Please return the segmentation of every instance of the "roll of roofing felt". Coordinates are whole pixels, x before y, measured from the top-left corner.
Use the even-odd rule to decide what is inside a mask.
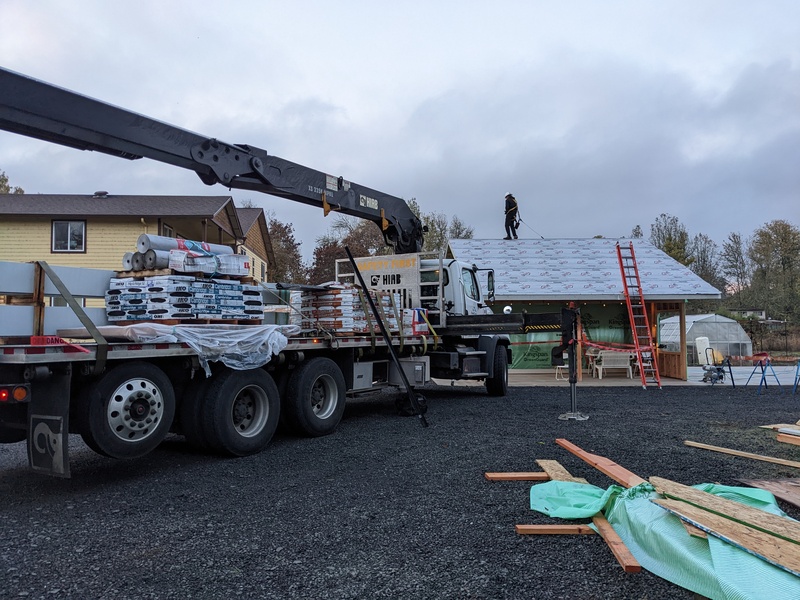
[[[151,248],[144,253],[144,268],[148,270],[168,268],[169,264],[169,259],[170,255],[168,250],[155,250]]]
[[[128,271],[133,269],[132,262],[133,252],[126,252],[123,256],[122,263],[122,267],[124,271]]]
[[[141,234],[137,241],[137,247],[139,252],[143,253],[150,249],[168,251],[174,249],[178,249],[196,253],[202,255],[223,254],[225,255],[234,254],[233,248],[220,244],[216,244],[147,234]]]
[[[140,252],[134,252],[131,259],[132,265],[132,271],[140,271],[144,269],[144,255]]]

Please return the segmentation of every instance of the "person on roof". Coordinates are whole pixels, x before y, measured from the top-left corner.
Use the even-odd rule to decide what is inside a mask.
[[[518,239],[517,230],[518,205],[516,200],[510,192],[505,195],[505,226],[506,236],[503,240],[511,240],[513,235],[513,239]]]

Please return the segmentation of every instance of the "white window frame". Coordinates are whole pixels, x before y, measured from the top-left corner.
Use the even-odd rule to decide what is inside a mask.
[[[86,220],[65,220],[53,220],[51,223],[51,252],[56,253],[86,253]],[[73,233],[73,228],[79,230],[81,234],[81,238],[82,246],[74,248],[56,248],[56,237],[57,233],[56,231],[57,225],[67,224],[67,239],[71,240]],[[69,247],[69,240],[67,244]]]

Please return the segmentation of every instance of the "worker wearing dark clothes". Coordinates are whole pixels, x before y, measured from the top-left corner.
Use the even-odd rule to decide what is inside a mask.
[[[516,228],[517,224],[518,208],[517,201],[511,193],[507,193],[505,197],[505,223],[506,237],[502,239],[509,240],[514,239],[518,239]]]

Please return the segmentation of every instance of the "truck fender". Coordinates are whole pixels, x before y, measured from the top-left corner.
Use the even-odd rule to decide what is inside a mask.
[[[509,339],[507,336],[493,335],[480,335],[478,342],[478,350],[485,351],[484,362],[484,372],[488,373],[488,377],[494,377],[494,362],[493,358],[498,344],[504,346],[507,351],[509,365],[510,363],[510,353],[508,353]]]

